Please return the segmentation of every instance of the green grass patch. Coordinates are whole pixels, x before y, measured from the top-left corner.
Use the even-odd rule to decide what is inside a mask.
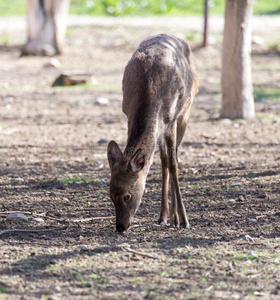
[[[161,15],[165,14],[170,15],[201,15],[203,12],[204,0],[183,0],[179,1],[175,0],[101,0],[72,0],[71,2],[70,13],[77,14],[104,15],[110,15],[114,16],[125,15]],[[254,3],[254,14],[280,14],[280,5],[279,1],[271,0],[256,0]],[[210,14],[224,14],[225,2],[224,0],[214,0],[210,2]]]
[[[280,50],[280,37],[279,35],[275,35],[271,40],[268,46],[268,48],[269,50],[279,52]],[[272,65],[268,67],[271,69],[277,69],[275,68],[279,69],[279,64],[272,64]]]
[[[263,114],[256,114],[256,119],[260,120],[265,123],[271,123],[280,121],[280,118],[275,114],[265,114],[261,113]]]
[[[98,283],[100,284],[104,284],[108,283],[108,279],[107,278],[103,278],[99,280]]]
[[[137,276],[139,277],[135,277],[130,281],[133,282],[135,284],[140,285],[146,283],[146,281],[144,277],[142,276]]]
[[[83,281],[82,279],[80,283],[84,285],[90,283],[90,280],[88,280],[84,279]]]
[[[248,251],[248,253],[230,252],[226,254],[228,254],[226,260],[229,261],[233,261],[237,262],[248,261],[248,260],[252,261],[256,260],[257,261],[261,259],[279,259],[280,257],[280,253],[272,253],[257,251],[254,250],[253,252],[258,256],[255,256],[252,252]]]
[[[204,0],[183,0],[179,1],[175,0],[71,0],[70,9],[71,14],[105,15],[112,16],[137,15],[201,15],[203,12]],[[0,3],[0,16],[4,16],[21,15],[25,14],[25,1],[19,0],[7,1],[9,0],[2,0]],[[280,2],[273,0],[254,0],[254,14],[263,14],[280,15]],[[224,14],[225,1],[223,0],[211,0],[210,3],[210,14]]]
[[[203,11],[203,0],[180,0],[182,1],[172,0],[120,0],[73,0],[70,9],[70,13],[77,14],[104,15],[116,16],[133,15],[141,15],[145,16],[150,15],[161,15],[165,14],[170,15],[200,15]],[[215,0],[211,2],[211,11],[216,14],[221,14],[224,10],[224,0]]]
[[[61,184],[79,184],[95,182],[97,180],[94,178],[90,178],[92,179],[87,178],[77,177],[63,177],[65,178],[58,179],[57,182]]]
[[[2,0],[1,2],[0,0],[0,16],[5,16],[20,15],[24,15],[25,13],[25,1],[21,0],[16,0],[10,1],[6,0]]]
[[[258,88],[254,89],[254,98],[256,102],[261,102],[265,101],[274,102],[280,102],[280,89],[272,88]]]
[[[5,44],[9,43],[10,39],[10,36],[7,34],[3,34],[5,35],[0,36],[0,44]]]
[[[58,180],[58,181],[63,184],[70,184],[74,183],[79,184],[84,182],[84,179],[83,178],[75,177],[66,177],[64,178]]]
[[[198,34],[194,33],[190,33],[186,34],[186,40],[189,41],[197,41],[202,37]]]
[[[94,273],[93,272],[90,276],[91,279],[99,279],[100,277],[100,276]]]
[[[75,33],[76,29],[77,28],[70,27],[69,29],[69,26],[66,30],[66,35],[65,33],[66,37],[70,37],[71,36]]]
[[[279,1],[271,0],[255,0],[254,3],[254,14],[258,14],[262,15],[266,14],[271,15],[279,15],[280,13],[280,3]]]

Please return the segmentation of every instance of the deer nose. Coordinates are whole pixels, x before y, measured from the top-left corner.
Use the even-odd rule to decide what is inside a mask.
[[[116,228],[117,232],[124,232],[125,230],[124,226],[122,225],[116,225]]]

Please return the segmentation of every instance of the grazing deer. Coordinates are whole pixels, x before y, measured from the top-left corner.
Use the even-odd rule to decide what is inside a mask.
[[[123,103],[122,108],[128,119],[128,136],[127,145],[123,154],[116,141],[111,141],[108,146],[108,159],[111,171],[110,196],[115,206],[116,214],[116,231],[122,232],[128,229],[139,206],[144,191],[146,179],[150,168],[157,144],[159,146],[162,169],[162,192],[161,209],[158,222],[162,225],[166,224],[169,215],[168,194],[168,182],[170,177],[171,192],[170,225],[189,228],[188,220],[179,189],[178,176],[177,150],[182,140],[186,127],[193,99],[198,89],[198,83],[191,50],[186,42],[173,36],[162,34],[144,39],[126,66],[123,79]]]

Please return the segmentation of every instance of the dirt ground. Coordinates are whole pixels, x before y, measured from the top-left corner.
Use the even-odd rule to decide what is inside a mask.
[[[107,194],[110,174],[106,156],[108,140],[115,139],[124,149],[126,138],[126,118],[121,109],[121,83],[123,70],[129,58],[144,37],[164,31],[186,37],[194,37],[197,33],[179,31],[177,27],[169,30],[155,25],[149,27],[109,26],[82,26],[68,29],[64,55],[57,57],[61,64],[60,68],[43,68],[49,58],[19,57],[20,45],[24,38],[24,31],[18,31],[10,42],[0,45],[0,230],[15,229],[26,229],[26,232],[0,233],[0,299],[242,299],[280,299],[280,102],[271,97],[256,102],[256,119],[252,121],[219,119],[220,102],[221,35],[215,34],[216,43],[206,50],[197,47],[199,41],[192,41],[200,82],[200,91],[195,100],[186,134],[180,150],[180,185],[191,227],[189,230],[157,226],[157,219],[160,207],[161,179],[160,161],[157,152],[147,181],[145,194],[131,230],[124,234],[116,234],[114,219],[94,220],[90,218],[114,216],[114,208]],[[257,48],[253,55],[253,79],[255,88],[280,89],[280,54]],[[89,72],[94,77],[90,84],[75,87],[51,88],[52,83],[61,71]],[[12,211],[23,211],[29,221],[9,219],[6,213]],[[101,105],[95,101],[100,97],[108,99],[109,103]],[[31,232],[48,229],[53,231]]]

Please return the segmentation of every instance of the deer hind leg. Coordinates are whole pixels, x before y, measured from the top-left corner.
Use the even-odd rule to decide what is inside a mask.
[[[188,119],[188,114],[184,116],[183,116],[180,118],[178,118],[177,125],[177,138],[176,143],[177,149],[181,143],[185,133],[187,125]]]
[[[175,122],[168,136],[166,136],[166,144],[168,151],[168,167],[170,176],[171,184],[171,201],[170,224],[176,226],[177,213],[178,213],[180,226],[185,228],[189,228],[189,224],[186,213],[181,196],[178,179],[178,173],[177,150],[177,123]],[[172,205],[174,208],[175,212],[173,212]]]
[[[160,141],[162,142],[159,145],[161,162],[162,168],[162,192],[161,205],[161,209],[159,218],[158,223],[161,225],[166,225],[169,214],[168,197],[168,182],[169,178],[168,165],[168,160],[166,148],[164,141]]]

